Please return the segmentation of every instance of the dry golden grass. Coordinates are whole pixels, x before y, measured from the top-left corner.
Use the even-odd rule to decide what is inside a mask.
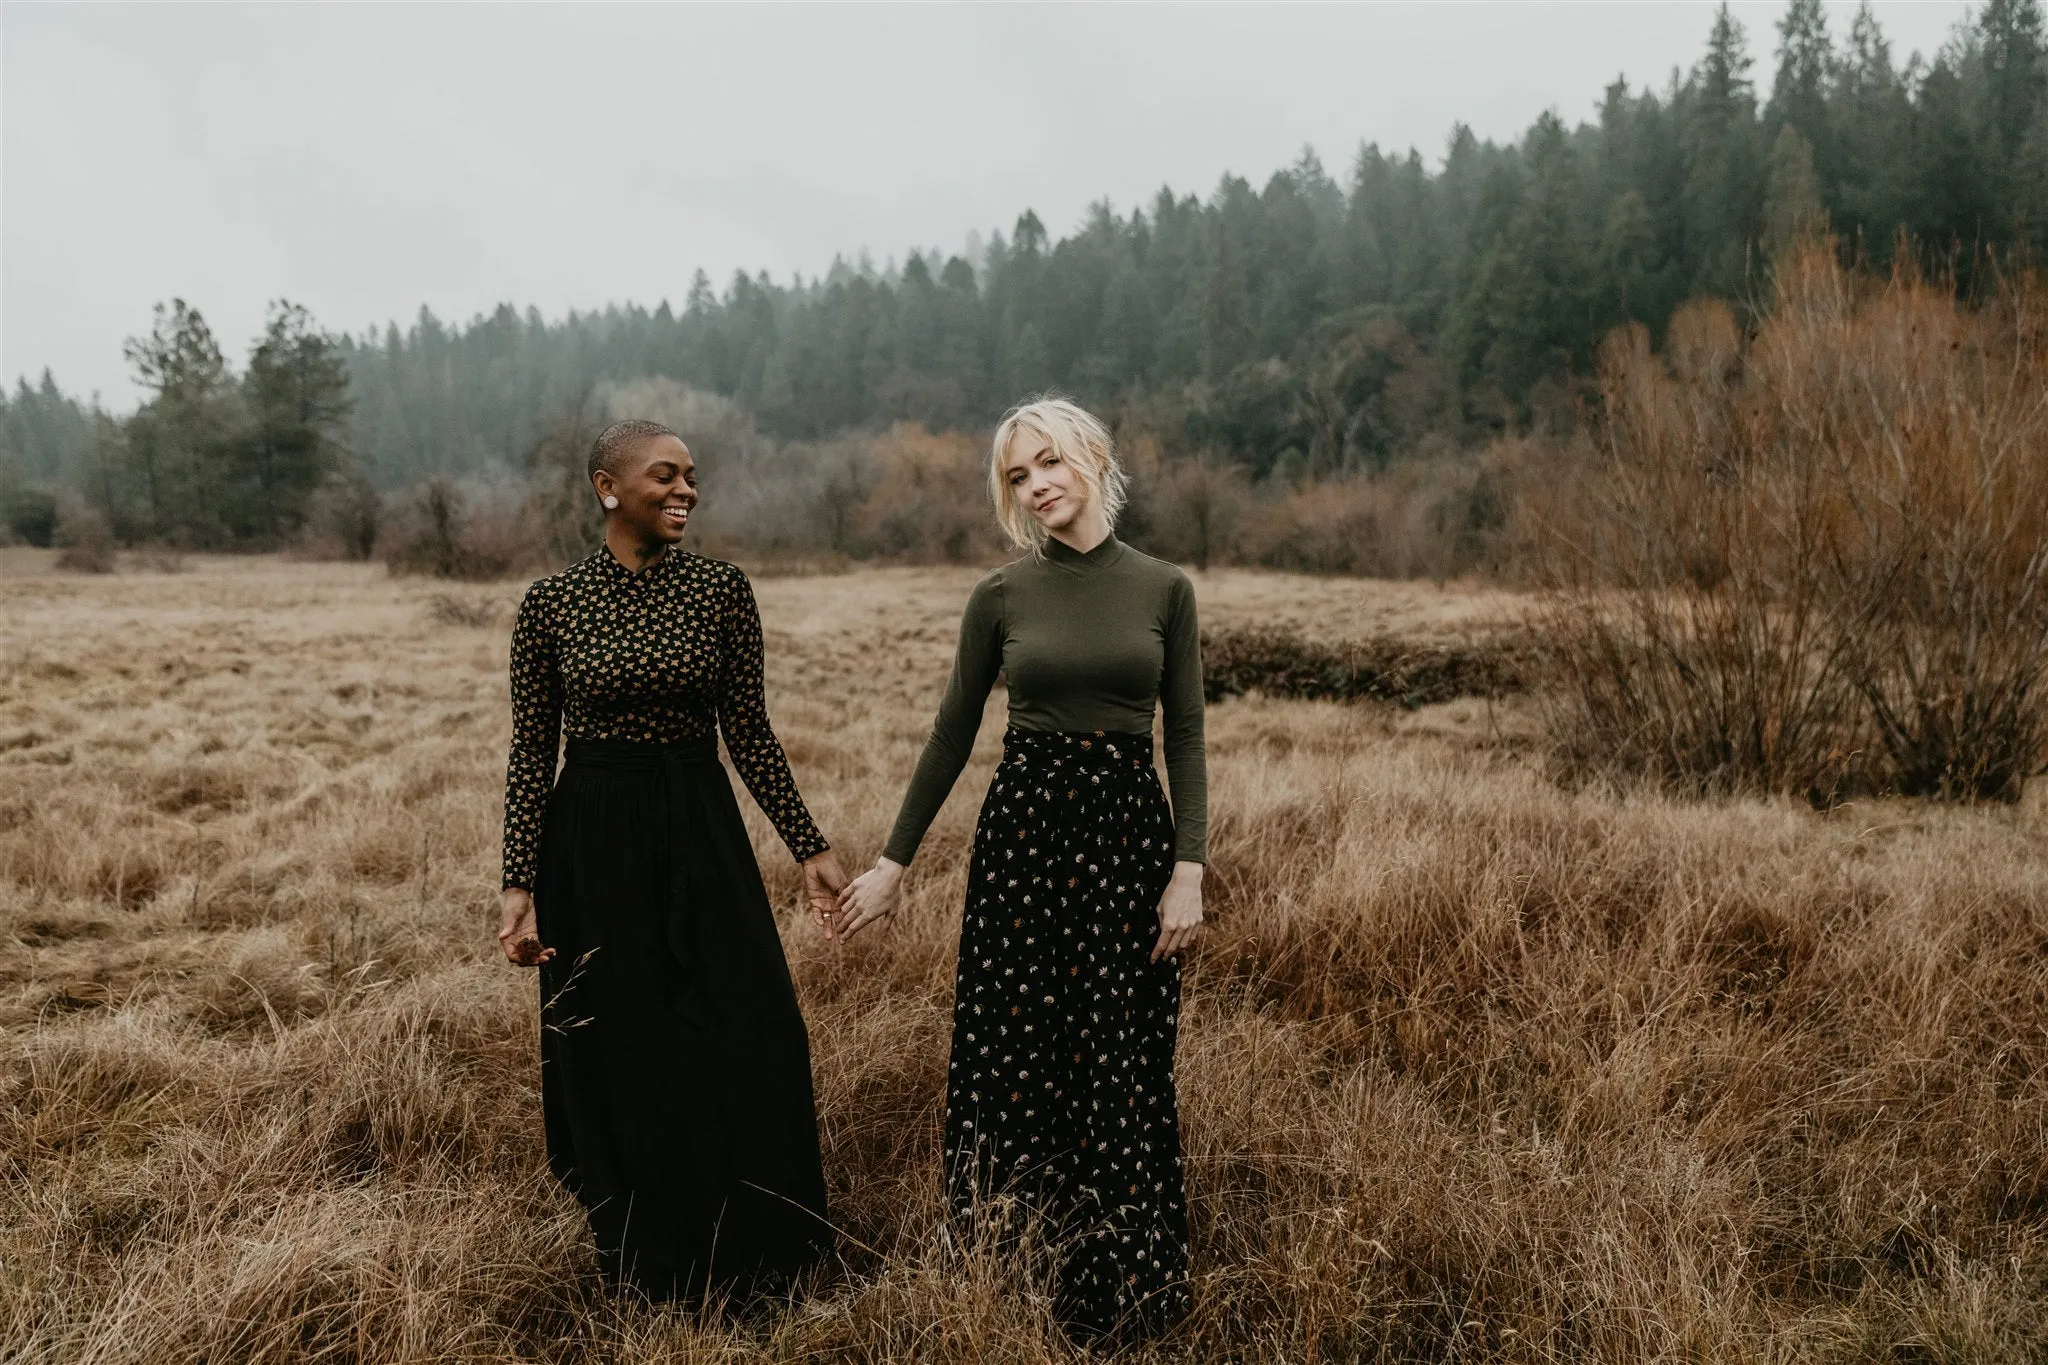
[[[1243,699],[1211,710],[1213,931],[1190,974],[1180,1070],[1196,1235],[1197,1317],[1155,1354],[1194,1360],[2028,1360],[2048,1351],[2048,818],[2038,797],[1992,812],[1864,803],[1821,816],[1787,803],[1565,793],[1544,781],[1523,710],[1460,702],[1417,712]],[[828,1168],[848,1261],[802,1302],[725,1324],[608,1300],[596,1289],[578,1212],[545,1175],[535,1088],[534,981],[501,963],[491,936],[506,718],[502,664],[513,585],[451,588],[338,566],[193,558],[180,573],[54,576],[39,555],[0,557],[0,1358],[25,1361],[1038,1360],[1067,1356],[1033,1287],[940,1241],[936,1145],[958,894],[996,724],[921,856],[900,922],[841,953],[789,917],[784,932],[812,1030]],[[971,571],[887,570],[757,583],[770,639],[771,706],[814,811],[851,861],[873,853],[924,733]],[[1211,623],[1447,638],[1513,614],[1512,598],[1217,572],[1198,586]],[[793,903],[794,869],[751,816],[773,894]]]

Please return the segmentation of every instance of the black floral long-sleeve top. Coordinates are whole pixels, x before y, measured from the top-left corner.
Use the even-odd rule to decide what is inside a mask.
[[[514,726],[506,784],[502,885],[532,889],[542,816],[556,770],[560,737],[678,744],[703,740],[722,730],[732,764],[795,858],[804,860],[828,848],[801,799],[764,707],[762,631],[750,584],[741,569],[722,561],[673,550],[649,568],[634,574],[603,547],[587,558],[532,585],[521,604],[511,638],[510,679]]]

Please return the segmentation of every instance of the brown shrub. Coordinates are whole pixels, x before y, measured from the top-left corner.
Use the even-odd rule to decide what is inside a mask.
[[[55,524],[54,541],[60,551],[56,560],[58,567],[74,572],[98,574],[112,573],[116,567],[115,540],[106,518],[96,510],[82,504],[72,503],[61,507]]]
[[[1283,485],[1248,500],[1238,521],[1232,545],[1234,562],[1298,572],[1442,580],[1494,566],[1493,548],[1506,519],[1505,454],[1497,450],[1476,461],[1446,458],[1400,464],[1384,475],[1330,479],[1293,488]]]
[[[401,506],[383,559],[392,573],[476,581],[501,578],[536,567],[548,549],[545,543],[537,543],[518,511],[467,492],[449,479],[437,478],[421,483]]]
[[[1505,638],[1463,646],[1413,643],[1386,637],[1371,640],[1318,642],[1284,629],[1254,628],[1203,633],[1204,689],[1209,702],[1256,692],[1269,697],[1349,701],[1368,700],[1394,702],[1410,709],[1466,696],[1499,697],[1522,691],[1527,685],[1528,660],[1521,640]]]
[[[1567,769],[1643,771],[1687,786],[1803,792],[1820,801],[1870,787],[1954,798],[2012,797],[2041,760],[2048,647],[2048,296],[2032,278],[2009,278],[1992,304],[1972,312],[1945,286],[1901,272],[1878,282],[1843,268],[1827,243],[1780,261],[1774,309],[1749,339],[1721,303],[1692,304],[1674,316],[1664,356],[1653,355],[1640,327],[1617,332],[1601,352],[1602,450],[1579,488],[1586,515],[1553,565],[1560,591],[1545,630],[1566,686],[1552,719]]]

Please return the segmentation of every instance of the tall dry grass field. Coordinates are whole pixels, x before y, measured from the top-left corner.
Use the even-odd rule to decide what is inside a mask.
[[[1191,1360],[2029,1360],[2048,1354],[2048,824],[2039,796],[1986,811],[1884,801],[1815,814],[1800,803],[1565,792],[1546,780],[1526,705],[1458,701],[1419,710],[1249,699],[1211,709],[1212,931],[1189,972],[1180,1071],[1195,1231],[1196,1317],[1156,1355]],[[726,1323],[603,1296],[577,1210],[545,1174],[537,1099],[535,980],[504,965],[492,941],[511,585],[449,589],[362,569],[245,559],[79,579],[9,551],[0,606],[0,1359],[28,1361],[1037,1360],[1067,1357],[1035,1286],[942,1238],[936,1150],[958,904],[976,804],[996,754],[996,722],[924,850],[900,921],[841,951],[785,910],[785,939],[812,1031],[826,1158],[846,1259],[803,1300]],[[849,863],[873,855],[926,729],[971,571],[886,570],[758,583],[769,638],[771,707],[806,795]],[[1446,640],[1489,628],[1519,604],[1436,589],[1214,573],[1198,585],[1209,623]],[[794,868],[754,817],[770,891],[793,908]]]

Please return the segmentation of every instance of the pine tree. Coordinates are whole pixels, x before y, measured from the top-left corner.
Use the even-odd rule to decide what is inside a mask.
[[[1766,251],[1774,258],[1823,227],[1824,215],[1815,168],[1814,152],[1795,124],[1787,123],[1781,126],[1773,146],[1764,213],[1763,243]]]
[[[146,503],[146,521],[135,529],[144,536],[202,545],[222,545],[229,537],[222,506],[213,496],[232,446],[241,434],[243,415],[227,363],[202,315],[180,298],[155,306],[150,335],[127,340],[123,348],[138,383],[152,395],[126,425],[126,447],[140,477]]]
[[[347,371],[334,338],[320,331],[304,307],[282,300],[273,303],[263,338],[253,349],[242,388],[251,425],[238,449],[234,529],[245,538],[275,540],[296,532],[303,521],[308,501],[324,479],[344,468],[348,459],[347,424],[353,406]]]
[[[1743,288],[1748,251],[1762,197],[1753,90],[1747,75],[1750,65],[1744,35],[1724,2],[1717,13],[1705,55],[1687,83],[1681,119],[1685,178],[1683,191],[1685,251],[1693,270],[1693,290],[1732,298]]]
[[[1822,0],[1793,0],[1779,23],[1778,65],[1771,97],[1765,112],[1763,132],[1775,149],[1781,128],[1791,125],[1811,150],[1815,167],[1816,193],[1829,197],[1836,170],[1831,123],[1827,107],[1828,83],[1837,65]]]

